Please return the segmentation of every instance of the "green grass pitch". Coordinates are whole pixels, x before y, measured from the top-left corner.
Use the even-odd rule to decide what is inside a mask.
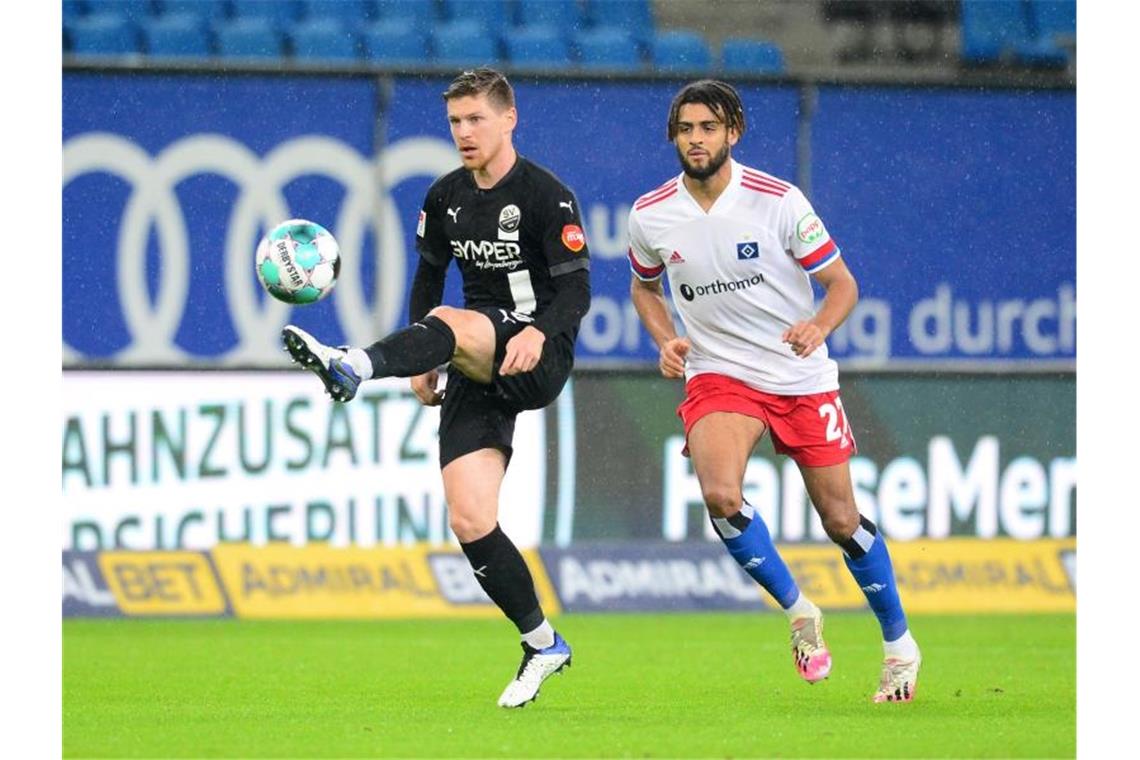
[[[813,686],[800,681],[791,664],[786,623],[780,614],[565,615],[553,621],[574,647],[573,667],[547,681],[537,702],[517,711],[496,708],[496,698],[516,669],[520,653],[513,627],[505,621],[262,622],[244,621],[65,621],[63,628],[63,746],[66,757],[1074,757],[1076,750],[1075,615],[913,616],[909,619],[925,655],[915,703],[872,705],[881,654],[877,624],[870,613],[829,614],[825,631],[835,660],[831,678]]]

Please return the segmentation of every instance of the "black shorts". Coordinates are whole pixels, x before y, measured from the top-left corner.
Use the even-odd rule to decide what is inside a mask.
[[[503,451],[509,461],[513,451],[512,444],[516,416],[522,411],[543,408],[555,400],[568,379],[573,363],[574,342],[570,335],[560,334],[544,341],[542,357],[532,372],[503,377],[499,373],[507,342],[530,323],[530,319],[502,309],[476,309],[488,317],[494,326],[496,338],[491,384],[479,383],[452,369],[448,374],[441,410],[439,434],[440,468],[461,456],[485,448],[495,448]]]

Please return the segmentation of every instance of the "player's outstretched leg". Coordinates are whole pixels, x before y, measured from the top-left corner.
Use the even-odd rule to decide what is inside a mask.
[[[921,653],[909,629],[899,596],[890,556],[884,539],[872,521],[860,515],[860,524],[851,537],[841,543],[846,565],[864,593],[872,610],[879,621],[883,636],[884,658],[879,688],[873,697],[874,702],[910,702],[914,697],[921,660]]]
[[[283,329],[282,336],[286,349],[296,361],[319,376],[330,396],[336,401],[347,402],[354,397],[361,382],[371,378],[416,376],[432,370],[451,359],[456,349],[456,337],[451,328],[440,318],[429,314],[423,319],[395,332],[366,348],[336,348],[324,345],[299,327],[288,325]]]
[[[308,333],[300,328],[288,324],[281,333],[285,348],[296,362],[317,374],[324,384],[326,391],[336,402],[347,402],[354,398],[362,378],[347,360],[347,352],[341,349],[325,346]]]
[[[774,546],[765,523],[746,500],[739,511],[728,517],[710,517],[713,525],[729,552],[749,575],[771,594],[784,610],[791,625],[791,646],[796,670],[804,680],[813,684],[829,676],[832,663],[831,656],[823,637],[822,611],[801,592],[785,563]]]

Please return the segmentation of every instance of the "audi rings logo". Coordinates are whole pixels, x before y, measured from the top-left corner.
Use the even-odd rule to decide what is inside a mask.
[[[297,177],[324,176],[344,186],[344,197],[332,227],[347,261],[361,261],[368,231],[377,246],[373,303],[369,305],[359,267],[344,266],[333,302],[338,321],[349,342],[364,345],[397,326],[404,294],[406,257],[404,227],[390,190],[405,180],[417,176],[438,177],[459,164],[450,142],[428,137],[408,138],[392,145],[375,158],[367,158],[345,143],[323,136],[301,136],[283,143],[261,157],[231,136],[198,133],[178,140],[153,157],[122,134],[88,133],[72,138],[64,146],[64,186],[82,176],[95,173],[109,174],[126,182],[130,189],[118,224],[115,257],[118,300],[131,342],[110,359],[117,364],[168,364],[197,359],[176,344],[175,337],[187,312],[191,271],[188,223],[175,190],[179,183],[199,175],[217,175],[236,184],[238,195],[228,213],[225,229],[210,234],[219,239],[225,293],[218,307],[227,308],[238,342],[227,351],[207,358],[222,364],[280,363],[279,330],[288,321],[290,306],[270,298],[258,299],[252,255],[259,231],[304,211],[290,208],[282,191]],[[148,284],[147,243],[152,231],[157,243],[157,284]],[[84,361],[84,352],[69,345],[65,336],[64,363]]]

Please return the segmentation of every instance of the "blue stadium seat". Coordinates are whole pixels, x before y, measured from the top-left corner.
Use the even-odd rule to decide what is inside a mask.
[[[86,6],[79,0],[63,0],[62,5],[62,15],[64,22],[72,21],[86,13]]]
[[[429,59],[428,33],[404,19],[387,19],[367,24],[359,28],[365,58],[378,63],[424,65]]]
[[[521,27],[504,34],[502,38],[507,60],[516,65],[525,67],[564,68],[571,62],[570,49],[564,35],[547,26],[538,27]]]
[[[356,35],[341,20],[334,18],[316,18],[298,22],[289,26],[287,33],[293,55],[296,59],[335,61],[356,61],[361,55]]]
[[[437,13],[438,7],[434,0],[376,0],[376,17],[381,20],[399,20],[412,24],[418,28],[428,31],[440,20]]]
[[[712,60],[711,52],[704,38],[694,31],[677,29],[657,33],[652,39],[650,45],[651,61],[656,69],[670,71],[704,71],[710,68]]]
[[[77,55],[126,55],[140,53],[140,47],[137,27],[121,14],[106,12],[88,14],[65,24],[65,34],[70,46],[70,52]]]
[[[1030,66],[1063,67],[1068,64],[1076,43],[1076,0],[1029,0],[1028,6],[1030,31],[1033,35],[1033,40],[1016,45],[1015,50],[1017,60]]]
[[[203,58],[211,55],[211,45],[205,22],[202,18],[192,13],[176,13],[166,12],[142,25],[143,47],[149,57],[192,57]]]
[[[192,14],[202,19],[209,24],[225,17],[228,12],[227,0],[157,0],[159,15],[182,14]]]
[[[725,72],[740,73],[776,74],[785,72],[785,62],[781,49],[775,44],[769,41],[743,38],[728,38],[723,41],[721,52],[722,67]]]
[[[477,22],[488,32],[500,36],[503,30],[509,26],[510,14],[510,9],[506,0],[442,0],[441,4],[445,18],[448,22],[469,21]]]
[[[549,26],[565,35],[570,35],[585,28],[586,24],[581,8],[575,0],[517,0],[516,11],[518,24],[522,26]]]
[[[333,19],[341,22],[351,29],[372,19],[375,11],[375,3],[370,0],[301,0],[301,18],[308,20],[318,20]]]
[[[150,0],[87,0],[83,3],[87,14],[93,14],[114,13],[122,16],[132,23],[137,25],[154,14],[155,8]]]
[[[582,31],[574,37],[574,45],[578,52],[578,64],[585,69],[603,69],[632,71],[642,68],[643,62],[637,44],[630,33],[621,29],[610,27]]]
[[[650,0],[589,0],[587,17],[594,29],[611,28],[625,30],[637,43],[641,52],[647,51],[651,40],[656,31],[653,8]]]
[[[1076,0],[1029,0],[1029,12],[1032,29],[1037,37],[1059,37],[1068,38],[1076,36]]]
[[[652,8],[649,0],[588,0],[588,16],[592,27],[613,27],[623,29],[635,37],[643,30],[652,30],[655,26]]]
[[[437,24],[431,32],[434,63],[460,66],[494,64],[499,60],[498,40],[486,33],[477,22],[456,22]]]
[[[1032,39],[1028,24],[1028,18],[1022,0],[961,0],[961,58],[968,63],[990,63],[1012,57],[1016,48],[1027,43]]]
[[[279,29],[297,20],[300,16],[300,6],[298,0],[231,0],[231,14],[234,19],[252,18],[269,20]]]
[[[254,17],[242,17],[220,22],[215,25],[214,30],[217,51],[220,56],[246,58],[276,58],[284,55],[283,40],[275,25],[266,18]]]

